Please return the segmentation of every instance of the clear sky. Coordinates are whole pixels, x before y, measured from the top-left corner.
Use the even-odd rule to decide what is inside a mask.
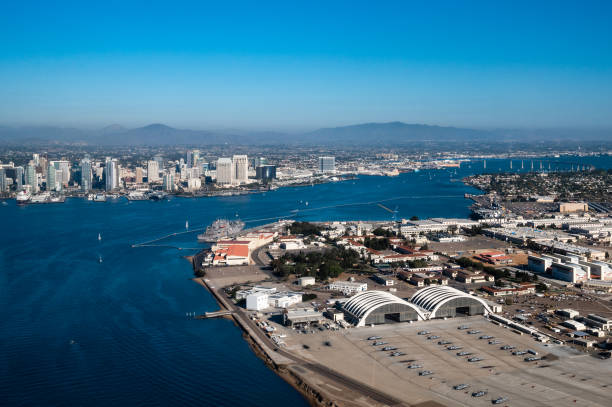
[[[20,0],[0,3],[0,124],[53,124],[96,127],[116,123],[128,126],[163,123],[177,127],[204,128],[303,129],[378,121],[392,121],[472,127],[612,127],[612,1],[472,1],[261,1],[241,2],[221,1],[39,1]]]

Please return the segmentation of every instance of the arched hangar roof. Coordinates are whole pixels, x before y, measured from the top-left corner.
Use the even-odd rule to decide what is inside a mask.
[[[344,311],[348,312],[352,316],[358,321],[358,327],[364,324],[367,317],[375,310],[383,306],[391,304],[396,304],[403,305],[412,309],[416,312],[418,316],[421,320],[426,318],[422,310],[414,304],[393,295],[387,292],[374,290],[359,293],[350,298],[343,306]]]
[[[445,304],[455,299],[464,298],[478,302],[483,305],[486,313],[493,313],[488,303],[482,299],[478,297],[470,295],[455,288],[447,286],[429,286],[418,291],[411,297],[410,302],[428,311],[430,314],[429,318],[435,318],[437,310]]]

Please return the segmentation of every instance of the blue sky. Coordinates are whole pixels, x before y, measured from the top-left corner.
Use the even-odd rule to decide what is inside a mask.
[[[612,128],[612,2],[608,1],[456,1],[346,2],[255,2],[111,1],[85,2],[13,1],[0,4],[0,124],[45,124],[99,127],[114,123],[132,126],[161,122],[177,127],[204,128],[303,129],[378,121],[392,121],[473,127],[533,127]]]

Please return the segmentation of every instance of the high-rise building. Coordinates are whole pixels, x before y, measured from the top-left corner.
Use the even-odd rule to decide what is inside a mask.
[[[50,161],[47,169],[46,186],[47,191],[55,191],[57,188],[57,170],[56,169],[53,161]],[[60,173],[61,175],[61,170]]]
[[[87,157],[82,159],[80,164],[81,168],[81,178],[80,182],[82,192],[87,192],[91,190],[92,186],[92,168],[90,159]]]
[[[174,175],[172,172],[168,171],[163,174],[162,182],[162,186],[163,190],[169,192],[173,191],[174,187]]]
[[[39,191],[38,180],[36,172],[36,168],[34,163],[35,162],[31,161],[30,162],[25,169],[25,176],[26,184],[30,186],[30,190],[33,194]]]
[[[4,168],[0,168],[0,193],[2,193],[8,191],[8,184],[7,180],[6,171]]]
[[[269,164],[267,158],[263,157],[256,157],[254,160],[254,166],[255,168]]]
[[[264,165],[256,167],[256,178],[266,182],[270,180],[276,179],[276,166],[274,165]]]
[[[219,158],[217,161],[217,184],[222,185],[230,185],[234,183],[233,177],[234,171],[232,159],[228,158]]]
[[[16,167],[15,168],[15,173],[13,182],[17,185],[16,186],[17,190],[19,191],[22,189],[24,180],[24,168],[20,166]]]
[[[60,169],[56,169],[55,172],[55,191],[60,192],[62,191],[64,183],[63,181],[64,171]]]
[[[158,164],[158,170],[163,169],[164,167],[163,157],[160,155],[158,154],[154,156],[153,161],[156,161]]]
[[[244,184],[248,183],[248,159],[247,155],[234,155],[232,158],[233,172],[234,170],[233,179],[233,183],[238,185],[240,184]]]
[[[33,156],[34,165],[37,166],[41,164],[40,161],[40,155],[38,153],[34,153]]]
[[[187,157],[186,164],[188,168],[195,167],[198,165],[200,151],[196,149],[197,150],[191,150],[187,151]]]
[[[135,170],[135,182],[138,183],[143,183],[143,177],[144,171],[142,167],[136,167]]]
[[[319,167],[318,169],[320,173],[334,173],[335,171],[335,157],[331,156],[325,156],[323,157],[319,157]]]
[[[70,165],[69,161],[61,160],[55,162],[54,161],[56,170],[61,170],[62,172],[61,182],[64,186],[68,186],[70,179]]]
[[[155,160],[151,160],[153,161],[148,161],[147,166],[147,175],[148,181],[149,183],[158,181],[159,179],[159,162]]]
[[[119,172],[118,164],[116,159],[110,159],[108,156],[105,162],[104,177],[105,175],[105,190],[110,191],[116,189],[118,186],[118,170]]]

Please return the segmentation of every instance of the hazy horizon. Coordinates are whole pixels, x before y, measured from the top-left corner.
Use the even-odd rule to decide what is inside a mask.
[[[392,121],[480,129],[604,129],[612,128],[612,28],[609,23],[612,3],[601,1],[475,2],[459,3],[444,0],[431,4],[391,2],[377,8],[366,2],[314,3],[295,5],[277,2],[264,5],[239,2],[221,5],[187,1],[171,6],[163,2],[107,2],[96,4],[73,2],[59,4],[22,2],[3,5],[0,21],[0,77],[4,80],[0,99],[0,122],[11,126],[40,125],[85,128],[100,128],[115,123],[131,128],[159,122],[177,128],[301,132],[326,127]]]

